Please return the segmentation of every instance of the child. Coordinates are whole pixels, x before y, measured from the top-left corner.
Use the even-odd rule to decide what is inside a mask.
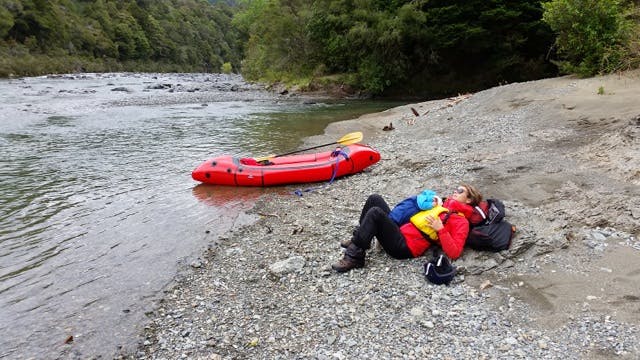
[[[428,236],[431,240],[436,241],[438,240],[438,233],[431,227],[427,217],[429,216],[438,217],[441,213],[450,211],[448,209],[442,206],[442,199],[436,195],[436,193],[430,190],[425,190],[417,197],[418,205],[423,210],[417,213],[410,218],[410,222],[423,233]]]

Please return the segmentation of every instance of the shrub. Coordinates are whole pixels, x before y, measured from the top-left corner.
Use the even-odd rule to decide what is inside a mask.
[[[629,58],[637,58],[638,54],[633,52],[637,24],[631,17],[635,10],[632,3],[627,4],[620,0],[554,0],[542,4],[544,9],[543,20],[557,33],[556,44],[558,54],[562,59],[557,63],[561,71],[568,73],[575,73],[581,76],[589,76],[617,71],[629,66]]]
[[[232,67],[231,63],[227,62],[226,62],[222,64],[221,69],[220,68],[221,73],[226,74],[231,74],[232,72]]]

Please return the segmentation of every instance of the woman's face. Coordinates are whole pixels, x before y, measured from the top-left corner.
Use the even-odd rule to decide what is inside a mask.
[[[452,195],[451,197],[459,202],[467,204],[471,203],[471,199],[468,196],[468,191],[465,187],[460,185],[454,190]]]

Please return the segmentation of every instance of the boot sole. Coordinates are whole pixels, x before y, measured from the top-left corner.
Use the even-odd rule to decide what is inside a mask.
[[[363,268],[365,266],[363,265],[360,266],[360,265],[349,268],[337,268],[332,265],[332,269],[339,273],[344,273],[349,271],[353,269]]]

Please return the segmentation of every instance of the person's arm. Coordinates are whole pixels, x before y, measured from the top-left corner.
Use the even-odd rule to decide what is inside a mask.
[[[416,200],[416,195],[405,199],[399,203],[393,208],[389,214],[389,216],[396,224],[400,226],[404,224],[409,222],[411,216],[415,215],[420,210],[417,205]]]
[[[444,226],[438,217],[438,220],[434,219],[432,227],[437,230],[440,243],[444,252],[453,260],[457,259],[462,254],[469,230],[468,221],[464,218],[452,214]]]

